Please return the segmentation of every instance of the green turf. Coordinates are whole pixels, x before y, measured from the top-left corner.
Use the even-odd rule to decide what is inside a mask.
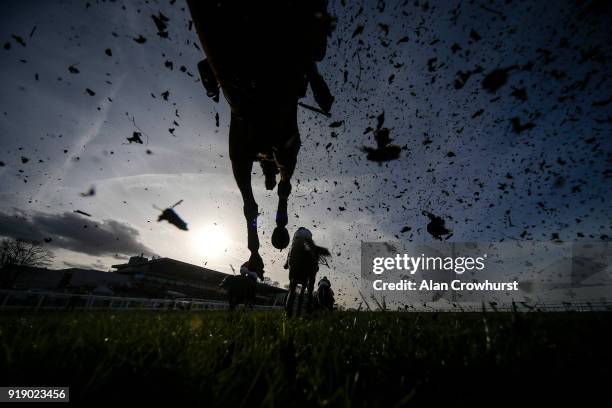
[[[453,401],[462,403],[483,398],[521,399],[526,392],[554,393],[557,388],[573,398],[580,392],[564,388],[576,385],[588,387],[597,383],[586,378],[610,374],[612,339],[610,332],[612,314],[600,313],[456,313],[372,313],[340,312],[322,317],[287,319],[279,312],[176,312],[119,312],[24,314],[0,315],[0,385],[70,385],[72,400],[119,401],[128,397],[150,401],[170,397],[186,402],[205,402],[207,406],[399,406]]]

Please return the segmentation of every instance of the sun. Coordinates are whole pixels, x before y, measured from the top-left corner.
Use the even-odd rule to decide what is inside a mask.
[[[211,224],[194,230],[192,241],[192,246],[201,254],[208,256],[214,256],[221,255],[226,250],[227,250],[231,241],[226,231],[221,227],[215,224]]]

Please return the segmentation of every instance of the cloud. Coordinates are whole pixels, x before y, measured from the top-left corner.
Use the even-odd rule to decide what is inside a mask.
[[[101,262],[98,258],[95,262],[91,263],[85,263],[73,262],[63,261],[63,265],[69,268],[73,268],[82,269],[104,270],[108,269],[108,267],[105,263]]]
[[[138,230],[126,224],[112,220],[96,221],[72,212],[66,212],[58,214],[52,214],[41,212],[36,212],[29,216],[17,210],[12,214],[0,211],[0,236],[40,241],[52,240],[46,244],[52,247],[60,248],[94,256],[115,255],[151,254],[154,252],[141,242]]]

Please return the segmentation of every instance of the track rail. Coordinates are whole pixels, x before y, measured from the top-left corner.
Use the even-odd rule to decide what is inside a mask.
[[[177,310],[189,311],[210,310],[228,310],[228,303],[222,301],[198,299],[159,299],[128,297],[70,294],[47,292],[19,291],[10,290],[0,290],[0,311],[61,311],[84,310]],[[281,310],[283,306],[255,305],[255,310]]]

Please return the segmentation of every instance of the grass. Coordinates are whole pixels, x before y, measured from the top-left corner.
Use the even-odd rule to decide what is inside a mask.
[[[340,312],[321,317],[288,320],[279,312],[215,312],[196,313],[174,312],[118,312],[27,314],[5,314],[0,316],[0,385],[70,385],[71,400],[120,402],[128,398],[157,402],[170,398],[189,404],[201,402],[208,406],[391,406],[424,405],[452,402],[460,405],[472,401],[524,401],[528,394],[535,392],[544,400],[553,397],[582,399],[584,387],[592,390],[587,395],[593,396],[596,385],[610,375],[612,359],[611,313],[372,313]]]

